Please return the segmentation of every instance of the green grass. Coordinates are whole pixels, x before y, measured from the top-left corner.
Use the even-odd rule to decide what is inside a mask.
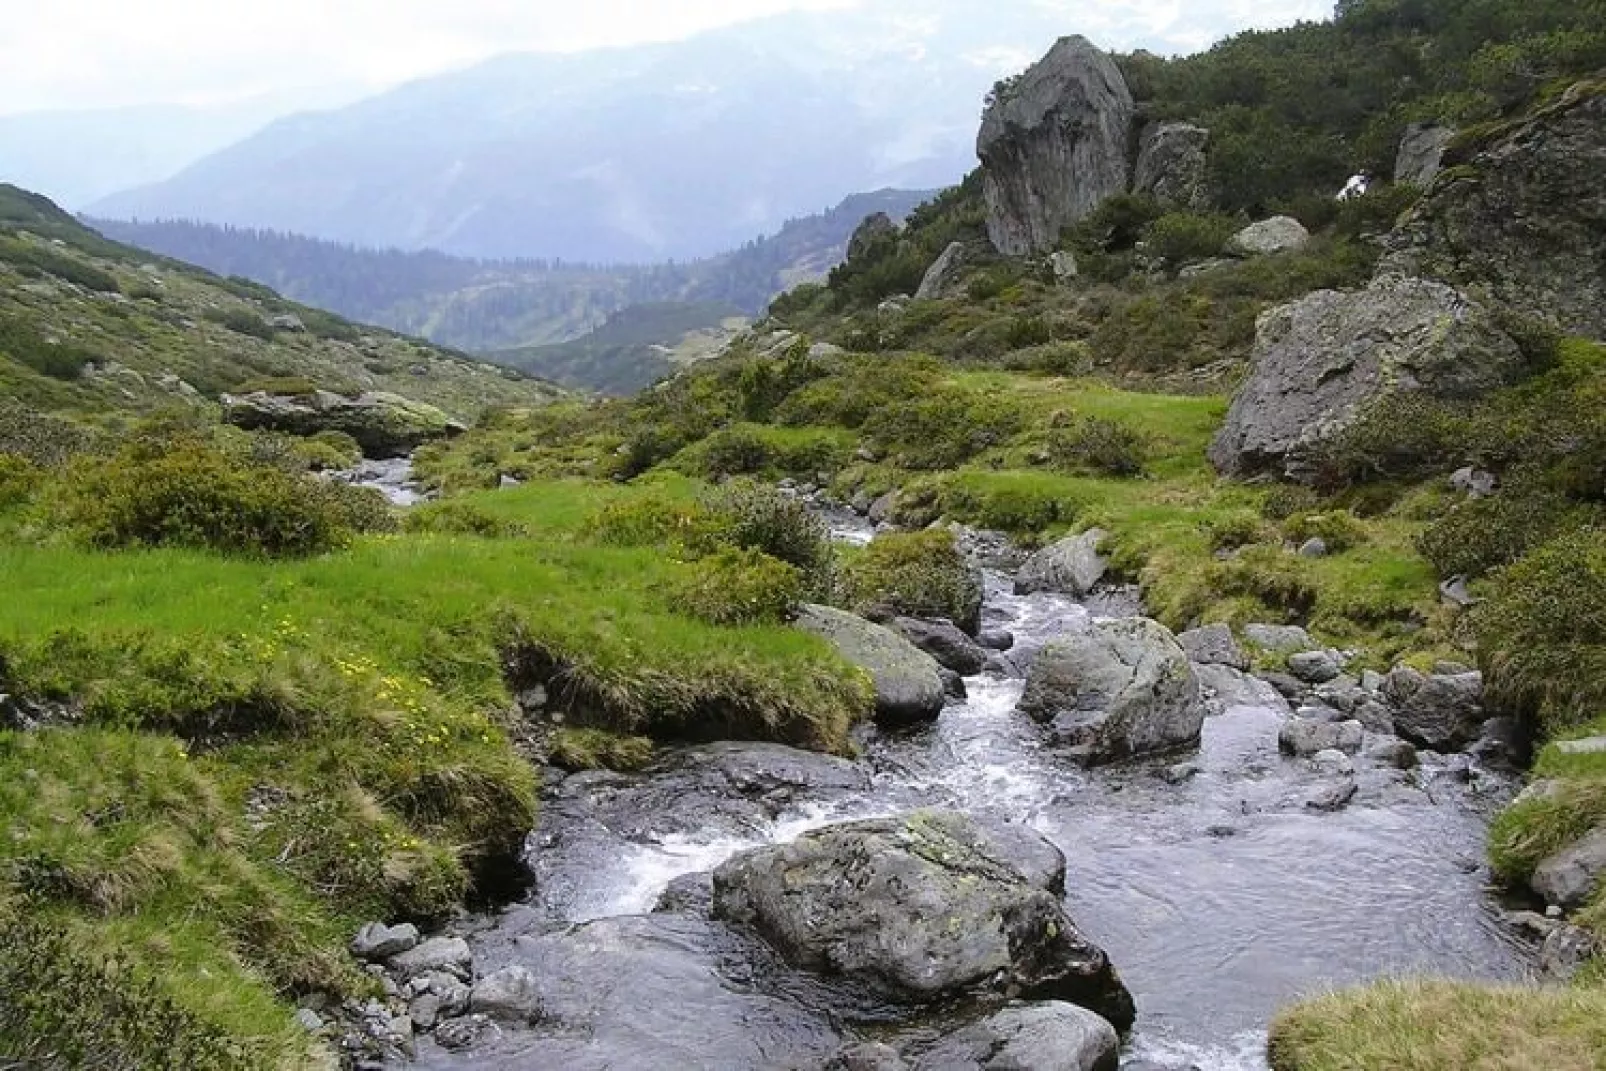
[[[1408,980],[1387,982],[1311,1000],[1283,1012],[1272,1024],[1269,1053],[1273,1071],[1596,1071],[1606,1056],[1606,988],[1490,986],[1452,982]]]

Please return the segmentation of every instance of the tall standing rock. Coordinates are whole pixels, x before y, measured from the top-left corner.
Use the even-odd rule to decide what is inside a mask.
[[[1606,233],[1606,82],[1577,85],[1556,103],[1477,141],[1470,133],[1455,140],[1445,154],[1446,169],[1390,239],[1390,252],[1380,271],[1435,278],[1517,310],[1546,317],[1567,332],[1606,340],[1606,256],[1602,255],[1602,235]]]
[[[1445,151],[1456,133],[1454,129],[1435,123],[1412,123],[1406,129],[1397,152],[1394,173],[1395,183],[1407,183],[1426,188],[1439,173]]]
[[[1130,178],[1129,143],[1134,121],[1134,104],[1129,88],[1112,59],[1081,36],[1062,38],[1045,57],[997,95],[985,112],[977,149],[983,167],[988,234],[995,247],[1004,255],[1021,256],[1055,249],[1063,228],[1085,217],[1106,198],[1127,191]]]

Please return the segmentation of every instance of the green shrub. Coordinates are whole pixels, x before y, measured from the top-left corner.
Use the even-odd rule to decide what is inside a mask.
[[[1430,561],[1441,576],[1465,575],[1473,578],[1512,563],[1565,530],[1583,523],[1590,511],[1557,492],[1510,479],[1506,487],[1495,496],[1464,501],[1447,510],[1418,536],[1417,549]]]
[[[940,387],[921,396],[899,400],[884,407],[863,425],[866,434],[910,469],[923,470],[950,468],[1003,443],[1020,430],[1025,418],[1013,400]]]
[[[1212,518],[1205,523],[1205,530],[1213,550],[1228,551],[1262,542],[1268,537],[1267,526],[1260,516],[1248,510],[1238,510],[1219,517]]]
[[[331,389],[312,379],[301,376],[260,376],[250,378],[240,382],[229,392],[236,394],[264,393],[289,397],[309,397],[321,390]]]
[[[1283,527],[1284,534],[1290,541],[1301,545],[1313,539],[1321,539],[1330,553],[1338,554],[1361,545],[1369,539],[1369,533],[1364,523],[1352,513],[1345,509],[1321,513],[1299,513],[1287,519]]]
[[[1368,409],[1359,420],[1308,450],[1300,460],[1310,469],[1313,484],[1320,490],[1337,491],[1355,484],[1385,479],[1418,477],[1442,470],[1464,454],[1470,437],[1468,408],[1430,398],[1418,392],[1397,393]]]
[[[473,536],[483,538],[522,538],[530,535],[527,526],[499,516],[474,502],[458,499],[454,499],[411,508],[404,514],[401,524],[402,530],[411,533]]]
[[[70,381],[78,378],[86,365],[97,359],[94,353],[70,343],[48,340],[29,322],[19,318],[0,316],[0,356],[8,356],[38,373],[57,380]]]
[[[980,527],[1024,537],[1034,537],[1055,526],[1074,523],[1082,504],[1068,499],[1055,487],[1024,480],[978,480],[953,482],[947,485],[942,494],[943,511],[949,515]]]
[[[1564,780],[1555,795],[1541,795],[1510,806],[1492,822],[1489,838],[1489,855],[1496,877],[1513,885],[1524,884],[1545,859],[1587,834],[1606,818],[1606,780],[1594,778]]]
[[[46,273],[91,291],[106,293],[120,292],[119,284],[113,275],[87,262],[43,245],[11,239],[0,239],[0,261],[8,261],[15,267]]]
[[[585,538],[600,544],[627,547],[690,545],[705,544],[715,526],[713,519],[703,507],[696,504],[676,502],[656,497],[642,497],[609,504],[589,518],[581,530]]]
[[[83,458],[64,471],[49,505],[55,523],[90,545],[105,548],[166,545],[204,547],[223,551],[273,555],[313,554],[343,545],[354,532],[381,526],[389,515],[380,496],[372,490],[315,481],[271,465],[245,465],[205,442],[181,439],[161,443],[135,442],[111,458]]]
[[[1147,441],[1142,433],[1119,421],[1102,417],[1090,416],[1073,420],[1068,427],[1056,428],[1050,432],[1048,447],[1055,467],[1072,472],[1084,472],[1117,477],[1131,477],[1141,475],[1146,461]]]
[[[1492,703],[1532,718],[1547,732],[1555,733],[1599,716],[1606,707],[1606,530],[1591,527],[1561,537],[1494,575],[1488,599],[1473,610],[1472,622]]]
[[[1282,522],[1300,512],[1316,509],[1322,501],[1321,497],[1312,489],[1299,484],[1280,483],[1276,485],[1266,494],[1261,505],[1261,515],[1269,520]]]
[[[226,328],[233,332],[270,342],[274,337],[275,331],[258,313],[242,308],[231,308],[226,310],[208,310],[205,314],[205,318]]]
[[[781,623],[794,617],[803,598],[803,578],[798,568],[756,550],[726,547],[689,564],[685,573],[672,583],[668,592],[669,604],[675,611],[711,624],[726,626]]]
[[[719,430],[703,441],[704,474],[712,478],[735,475],[753,475],[763,472],[771,461],[770,452],[765,441],[751,428],[738,426]]]
[[[1267,608],[1295,618],[1305,618],[1316,604],[1317,590],[1301,569],[1301,559],[1289,554],[1279,546],[1249,546],[1234,558],[1210,564],[1207,584],[1220,597],[1245,597],[1255,599]]]
[[[1144,232],[1145,251],[1173,266],[1189,260],[1218,256],[1239,224],[1230,216],[1178,211],[1166,213],[1150,223]]]
[[[721,540],[741,549],[756,550],[797,568],[803,576],[807,590],[817,593],[829,584],[834,554],[825,524],[803,504],[770,488],[748,482],[737,481],[706,494],[702,504]]]
[[[946,618],[971,633],[979,629],[982,592],[978,579],[965,560],[950,531],[939,529],[908,533],[884,533],[871,542],[862,553],[848,562],[841,571],[839,601],[845,606],[859,612],[875,609],[889,610],[900,615],[927,618]]]
[[[26,458],[11,453],[0,453],[0,511],[28,500],[43,482],[43,474],[39,467]]]
[[[70,938],[64,929],[37,919],[0,916],[0,945],[8,950],[0,959],[0,1052],[29,1066],[125,1071],[159,1067],[187,1068],[199,1071],[268,1070],[272,1062],[179,1006],[134,959],[122,951],[88,948]]]

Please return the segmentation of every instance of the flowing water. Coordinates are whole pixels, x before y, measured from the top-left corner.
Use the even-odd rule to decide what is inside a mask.
[[[1277,731],[1286,713],[1267,705],[1234,705],[1207,720],[1198,754],[1089,772],[1059,759],[1033,723],[1013,709],[1024,685],[1019,674],[995,669],[967,680],[969,697],[917,734],[869,736],[861,762],[833,764],[824,776],[801,777],[757,807],[719,778],[642,780],[607,774],[569,777],[551,793],[529,853],[538,881],[531,901],[486,922],[471,939],[481,964],[505,962],[514,941],[595,919],[647,914],[674,879],[707,871],[740,850],[787,839],[829,823],[935,805],[1029,824],[1059,846],[1068,858],[1067,913],[1111,956],[1133,993],[1140,1013],[1126,1057],[1210,1071],[1263,1069],[1266,1024],[1279,1006],[1304,994],[1400,971],[1495,979],[1521,977],[1529,966],[1525,946],[1501,924],[1481,859],[1488,815],[1512,789],[1505,779],[1427,756],[1423,769],[1407,774],[1357,761],[1355,801],[1334,814],[1307,805],[1334,775],[1277,753]],[[1089,626],[1090,610],[1060,596],[1014,597],[1005,577],[989,573],[985,626],[1014,632],[1018,666],[1049,637]],[[425,1062],[437,1067],[549,1066],[508,1057],[488,1061],[436,1052]],[[1173,768],[1185,757],[1196,771]]]

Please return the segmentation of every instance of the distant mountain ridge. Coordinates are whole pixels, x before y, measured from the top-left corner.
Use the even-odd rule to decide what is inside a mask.
[[[562,343],[602,326],[612,314],[633,305],[655,302],[713,303],[750,316],[760,314],[774,297],[798,283],[820,278],[844,258],[849,237],[864,217],[881,211],[898,220],[931,196],[923,191],[886,190],[850,196],[825,213],[788,221],[776,234],[755,239],[726,254],[693,263],[608,266],[543,260],[477,261],[430,251],[371,250],[293,235],[181,221],[145,223],[92,219],[94,227],[120,241],[200,265],[225,276],[241,276],[272,287],[291,298],[347,316],[464,349],[486,352]]]
[[[957,180],[972,166],[977,102],[998,77],[1013,70],[1066,28],[1064,14],[1045,4],[1011,5],[984,13],[959,0],[888,0],[847,10],[802,12],[756,20],[679,42],[587,53],[508,55],[460,72],[416,82],[343,109],[289,117],[161,183],[101,199],[86,210],[100,218],[184,218],[285,231],[380,248],[437,249],[456,255],[493,259],[539,256],[597,263],[648,263],[709,257],[857,188],[942,186]]]

